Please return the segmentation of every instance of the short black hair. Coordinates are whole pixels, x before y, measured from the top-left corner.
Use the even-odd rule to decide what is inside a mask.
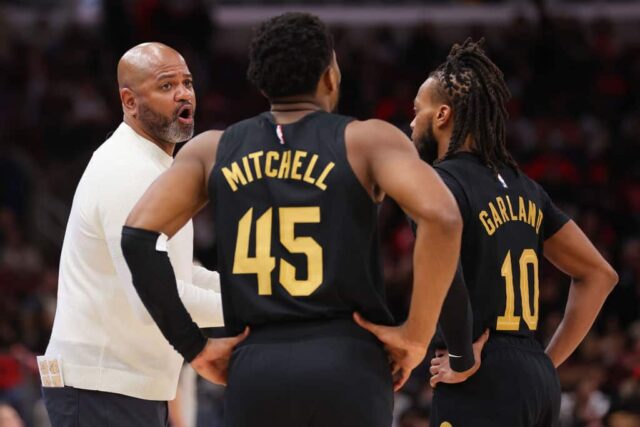
[[[270,99],[311,93],[315,91],[319,78],[330,64],[333,57],[333,39],[324,23],[316,16],[305,13],[290,12],[270,19],[259,26],[255,33],[250,45],[247,78]]]
[[[454,109],[454,125],[450,143],[444,160],[454,154],[464,143],[467,136],[471,133],[475,144],[474,148],[484,162],[497,176],[499,167],[509,166],[518,171],[517,164],[506,148],[506,130],[508,115],[505,104],[511,96],[502,72],[486,55],[483,48],[484,39],[475,42],[468,38],[463,44],[454,44],[445,62],[438,67],[430,76],[438,81],[438,95]]]

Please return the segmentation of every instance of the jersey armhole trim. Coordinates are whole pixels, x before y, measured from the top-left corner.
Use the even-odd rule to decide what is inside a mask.
[[[336,140],[338,143],[338,148],[344,160],[347,169],[352,178],[356,182],[361,194],[374,206],[382,205],[373,199],[356,174],[350,162],[349,161],[346,143],[346,129],[349,124],[357,120],[353,117],[345,116],[336,130]],[[339,132],[341,128],[343,132]]]

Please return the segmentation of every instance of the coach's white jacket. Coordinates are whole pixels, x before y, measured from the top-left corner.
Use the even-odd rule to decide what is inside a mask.
[[[173,159],[155,144],[142,137],[123,122],[110,138],[95,151],[80,181],[75,194],[61,254],[58,290],[58,302],[52,334],[46,356],[61,356],[65,385],[83,389],[107,391],[150,400],[170,400],[174,398],[183,359],[165,339],[138,297],[120,247],[121,230],[129,213],[151,183],[172,164]],[[190,222],[167,242],[168,253],[177,278],[180,297],[193,318],[202,327],[223,326],[223,318],[218,274],[193,265],[193,226]]]

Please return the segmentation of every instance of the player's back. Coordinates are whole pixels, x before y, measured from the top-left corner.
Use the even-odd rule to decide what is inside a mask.
[[[530,427],[554,427],[559,409],[560,391],[558,380],[553,365],[533,336],[538,327],[539,303],[539,282],[544,240],[550,237],[567,221],[567,217],[555,207],[543,189],[524,174],[509,167],[502,168],[496,173],[486,166],[477,155],[467,152],[459,152],[435,167],[458,201],[464,223],[461,251],[461,264],[473,311],[474,339],[486,329],[492,330],[483,351],[481,368],[465,382],[458,384],[442,384],[435,390],[431,422],[437,425],[448,423],[455,425]]]
[[[437,165],[438,171],[458,200],[464,223],[461,262],[474,313],[474,336],[478,336],[485,329],[520,335],[532,335],[538,326],[539,304],[539,282],[543,253],[543,242],[566,222],[566,216],[556,209],[543,188],[521,172],[509,167],[502,168],[497,175],[481,161],[479,157],[471,153],[461,152]]]
[[[353,322],[352,313],[356,311],[377,322],[389,324],[392,320],[385,303],[377,236],[377,208],[351,168],[346,155],[345,129],[351,118],[318,111],[288,125],[277,125],[269,112],[231,126],[223,133],[218,146],[215,165],[209,179],[210,200],[215,200],[215,217],[225,326],[230,333],[238,333],[246,324],[252,328],[248,338],[235,349],[230,367],[226,401],[229,425],[248,426],[387,426],[391,423],[393,392],[390,370],[382,345],[374,336]]]
[[[351,118],[317,110],[292,124],[276,125],[271,113],[265,113],[231,126],[221,138],[209,184],[211,199],[216,201],[215,216],[217,231],[219,269],[223,294],[225,322],[232,332],[239,331],[246,325],[337,318],[350,318],[354,311],[359,311],[372,320],[389,325],[392,319],[385,304],[377,235],[377,208],[356,177],[347,159],[344,136],[346,126]]]

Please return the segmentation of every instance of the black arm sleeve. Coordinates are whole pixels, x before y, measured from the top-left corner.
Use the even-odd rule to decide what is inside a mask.
[[[132,275],[133,284],[140,298],[164,336],[175,349],[183,356],[186,361],[191,362],[202,350],[206,343],[206,339],[192,319],[179,298],[176,280],[167,252],[155,249],[160,233],[124,226],[121,244],[124,256]]]
[[[468,370],[474,365],[475,361],[472,344],[473,314],[467,288],[465,284],[461,265],[459,263],[454,278],[443,304],[438,324],[437,333],[431,344],[432,349],[446,347],[450,355],[450,366],[454,371],[461,372]],[[417,230],[416,223],[409,219],[414,235]]]
[[[444,301],[439,321],[438,332],[445,344],[450,355],[450,365],[453,370],[460,372],[470,369],[475,362],[473,351],[473,314],[467,288],[464,279],[462,267],[459,263],[452,284]],[[466,221],[468,217],[469,207],[466,195],[462,187],[456,179],[444,169],[436,167],[436,171],[456,199],[463,221]]]
[[[471,368],[475,362],[472,343],[473,315],[467,289],[465,284],[461,265],[459,264],[451,286],[443,304],[441,314],[439,320],[439,330],[445,343],[450,356],[450,365],[453,370],[459,372],[465,371]]]

